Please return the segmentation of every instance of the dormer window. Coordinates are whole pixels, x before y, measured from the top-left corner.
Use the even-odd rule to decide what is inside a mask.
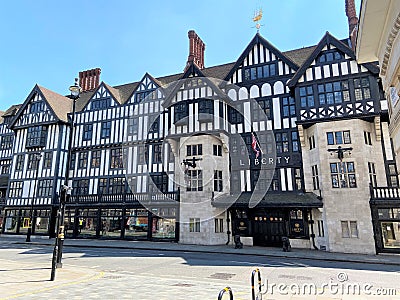
[[[45,105],[43,101],[37,101],[39,102],[35,102],[31,103],[30,108],[30,113],[37,113],[43,111],[44,111],[45,107]]]
[[[262,78],[274,77],[273,76],[277,75],[277,68],[276,63],[269,63],[271,64],[264,65],[262,66],[252,67],[244,69],[244,81],[254,80]]]
[[[91,109],[94,110],[100,110],[109,108],[111,105],[111,98],[101,98],[99,99],[93,99],[91,105]]]
[[[331,62],[335,61],[339,61],[343,59],[343,55],[339,52],[335,50],[331,51],[328,51],[321,53],[319,57],[317,59],[317,63],[322,64],[330,63]]]
[[[135,94],[134,99],[134,103],[138,103],[142,102],[147,96],[150,99],[155,99],[156,92],[155,94],[154,90],[149,90],[151,91],[138,92]]]

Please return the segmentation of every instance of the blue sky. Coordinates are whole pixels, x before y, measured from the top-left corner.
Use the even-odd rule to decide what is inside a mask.
[[[281,51],[290,50],[317,44],[327,30],[338,38],[347,38],[348,28],[345,12],[345,0],[214,0],[190,1],[186,0],[158,1],[154,0],[140,1],[79,0],[59,1],[42,0],[30,1],[14,0],[2,2],[0,14],[0,31],[2,39],[0,50],[0,110],[5,110],[11,105],[23,102],[36,83],[61,94],[69,94],[68,88],[74,81],[80,71],[98,67],[102,68],[101,79],[112,86],[137,81],[147,72],[157,77],[181,72],[184,68],[188,53],[187,30],[194,29],[206,44],[205,59],[206,67],[236,61],[256,32],[252,19],[255,10],[261,7],[263,11],[260,33]],[[358,11],[362,0],[356,0],[356,6]]]

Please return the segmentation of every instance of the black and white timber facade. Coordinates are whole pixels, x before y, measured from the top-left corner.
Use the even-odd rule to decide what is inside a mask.
[[[397,169],[388,130],[387,105],[378,78],[379,68],[374,64],[357,64],[348,40],[339,40],[327,33],[316,46],[282,52],[257,33],[236,62],[204,69],[204,52],[190,54],[184,73],[156,78],[146,73],[140,81],[112,87],[103,82],[83,92],[76,103],[76,113],[72,115],[73,100],[36,85],[23,104],[7,111],[0,126],[0,152],[2,215],[2,233],[25,234],[33,211],[33,234],[54,235],[61,186],[68,175],[73,192],[66,207],[65,222],[66,237],[78,237],[171,240],[183,243],[216,244],[232,243],[234,235],[240,235],[244,243],[252,245],[281,246],[283,236],[288,236],[293,247],[316,248],[332,251],[372,253],[384,251],[400,251],[400,245],[388,249],[383,246],[384,235],[374,220],[375,199],[385,188],[395,192],[398,185]],[[183,91],[177,89],[163,103],[160,90],[179,80],[191,85]],[[254,207],[248,205],[257,184],[264,192],[261,201]],[[224,89],[237,111],[216,97],[218,88]],[[266,147],[259,158],[253,150],[254,134]],[[226,87],[204,87],[207,78],[215,78],[227,83]],[[270,179],[261,177],[260,165],[272,165],[274,169]],[[71,156],[67,157],[72,117],[73,123]],[[200,210],[193,204],[199,199],[209,203]],[[258,108],[268,117],[261,121],[256,112]],[[245,142],[244,147],[230,135],[235,134]],[[238,195],[233,203],[226,204],[232,194]],[[150,209],[144,205],[147,200],[156,203]],[[392,202],[387,201],[383,207],[393,210]],[[192,30],[188,37],[201,41]],[[183,161],[189,167],[182,173]],[[124,163],[125,156],[131,157],[128,164]],[[275,153],[273,158],[267,158],[267,153]]]

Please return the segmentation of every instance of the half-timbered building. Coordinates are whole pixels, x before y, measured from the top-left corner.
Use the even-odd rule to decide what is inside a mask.
[[[7,127],[14,131],[14,139],[12,160],[8,185],[8,190],[6,202],[5,219],[3,229],[4,233],[26,233],[31,225],[34,234],[48,234],[54,231],[61,186],[65,178],[68,149],[68,140],[70,128],[67,115],[72,111],[72,100],[51,91],[43,87],[36,85],[28,96],[26,100],[11,119]],[[34,216],[32,225],[30,221],[30,216]]]
[[[204,43],[194,31],[189,31],[189,56],[183,73],[156,78],[147,73],[137,82],[114,86],[99,81],[100,68],[79,73],[83,91],[76,102],[39,86],[35,87],[18,111],[6,113],[1,130],[1,164],[8,173],[3,232],[25,234],[29,224],[29,216],[33,215],[34,234],[53,234],[59,202],[61,186],[67,178],[73,190],[65,211],[65,232],[67,237],[81,237],[168,240],[194,244],[221,244],[233,242],[233,236],[240,236],[246,245],[279,246],[287,235],[293,246],[343,252],[373,253],[381,250],[384,233],[371,222],[370,193],[379,186],[398,186],[397,168],[388,129],[387,104],[377,77],[380,70],[374,63],[357,64],[350,39],[339,40],[328,33],[314,46],[282,52],[257,33],[234,63],[204,68]]]

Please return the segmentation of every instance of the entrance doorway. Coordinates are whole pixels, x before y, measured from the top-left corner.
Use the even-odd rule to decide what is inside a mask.
[[[281,210],[276,210],[260,209],[255,211],[251,217],[251,224],[253,240],[253,245],[266,246],[282,246],[282,237],[287,236],[287,232],[285,224],[285,213]]]

